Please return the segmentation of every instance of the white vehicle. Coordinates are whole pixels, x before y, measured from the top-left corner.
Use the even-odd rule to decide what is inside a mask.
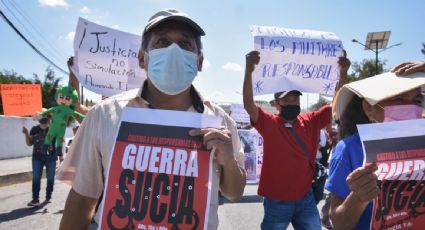
[[[68,151],[70,147],[74,137],[69,137],[71,138],[65,138],[65,142],[64,147],[65,148],[63,152],[66,154]]]

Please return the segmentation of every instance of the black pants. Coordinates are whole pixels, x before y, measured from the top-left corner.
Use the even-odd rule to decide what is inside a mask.
[[[312,188],[314,197],[316,201],[316,204],[320,202],[320,200],[322,200],[324,196],[324,188],[327,177],[327,175],[325,175],[321,177],[320,178],[315,180],[312,184]]]

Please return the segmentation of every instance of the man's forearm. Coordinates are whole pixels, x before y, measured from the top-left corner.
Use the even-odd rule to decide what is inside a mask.
[[[234,202],[238,200],[243,193],[245,185],[246,185],[246,173],[244,169],[240,168],[237,164],[236,160],[233,160],[222,167],[222,173],[220,181],[220,190],[226,198]]]
[[[358,222],[362,214],[366,207],[367,207],[368,203],[361,202],[351,193],[343,202],[334,209],[331,208],[330,217],[332,221],[333,226],[335,230],[344,229],[354,229]],[[331,197],[331,203],[334,199]],[[336,196],[332,194],[332,196]]]
[[[252,113],[251,111],[257,109],[253,99],[252,80],[252,73],[246,72],[245,73],[245,74],[243,86],[243,100],[244,106],[248,113],[250,114]]]
[[[32,146],[33,143],[32,140],[31,136],[27,133],[23,134],[25,135],[25,139],[27,146]]]
[[[60,230],[87,229],[91,221],[93,214],[94,209],[97,201],[97,199],[94,199],[80,195],[72,189],[71,189],[66,202],[65,206],[64,211],[60,225]]]
[[[338,91],[346,82],[347,76],[347,72],[345,71],[341,71],[340,76],[340,78],[338,82],[336,87],[335,92],[339,92]]]

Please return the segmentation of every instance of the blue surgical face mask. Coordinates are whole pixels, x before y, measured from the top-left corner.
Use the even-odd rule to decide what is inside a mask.
[[[177,44],[174,43],[167,47],[151,50],[148,54],[148,77],[156,88],[167,95],[176,95],[184,91],[190,87],[198,71],[197,61],[198,57],[195,53],[181,49]]]

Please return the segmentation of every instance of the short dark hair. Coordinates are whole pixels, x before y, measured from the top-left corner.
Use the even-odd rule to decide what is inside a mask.
[[[339,123],[340,123],[339,128],[340,135],[341,139],[351,135],[357,132],[357,126],[355,125],[362,124],[372,123],[364,112],[362,105],[362,103],[364,99],[356,95],[354,95],[347,105],[346,109],[345,110],[340,118]]]
[[[141,48],[142,51],[147,51],[148,44],[151,38],[151,31],[147,31],[149,32],[144,33],[142,37]],[[202,46],[201,35],[200,37],[199,35],[195,37],[195,42],[198,50],[198,54],[201,54],[202,52]]]

